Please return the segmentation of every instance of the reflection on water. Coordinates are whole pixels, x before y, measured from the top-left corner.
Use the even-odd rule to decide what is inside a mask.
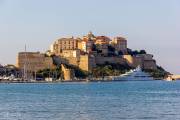
[[[125,82],[91,83],[72,83],[50,84],[0,84],[0,119],[5,120],[108,120],[131,119],[144,119],[171,120],[180,119],[180,82],[148,81],[143,82],[143,81]]]

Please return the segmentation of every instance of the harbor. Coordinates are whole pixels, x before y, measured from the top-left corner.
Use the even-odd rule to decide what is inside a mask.
[[[35,79],[28,79],[27,76],[25,80],[23,75],[22,78],[17,78],[13,75],[9,76],[10,77],[4,76],[0,76],[0,83],[53,83],[70,82],[108,82],[125,81],[151,81],[158,80],[172,81],[172,76],[170,80],[168,76],[166,79],[157,79],[153,78],[150,74],[143,71],[142,70],[140,66],[139,66],[135,69],[130,70],[125,73],[118,76],[105,76],[97,78],[90,76],[84,79],[80,79],[76,78],[67,80],[62,79],[52,78],[49,77],[44,79],[42,78],[36,78],[35,76]],[[32,78],[33,78],[33,76],[29,77]]]

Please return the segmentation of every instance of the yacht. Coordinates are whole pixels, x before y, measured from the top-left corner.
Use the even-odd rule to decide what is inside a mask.
[[[129,80],[138,81],[143,81],[150,80],[154,80],[152,76],[149,74],[145,72],[144,73],[139,65],[136,69],[132,70],[129,71],[124,74],[123,74],[119,76],[116,76],[112,79],[115,81],[124,81],[122,80],[127,81],[131,81]]]

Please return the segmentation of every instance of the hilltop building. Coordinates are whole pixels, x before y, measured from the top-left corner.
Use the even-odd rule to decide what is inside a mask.
[[[83,70],[88,71],[90,71],[99,64],[111,63],[116,64],[114,63],[123,64],[127,64],[131,66],[132,67],[136,67],[139,65],[145,69],[156,69],[156,63],[152,55],[146,55],[148,54],[141,55],[131,56],[133,55],[128,55],[127,48],[127,40],[123,37],[116,37],[112,39],[106,36],[96,36],[91,32],[81,38],[62,38],[57,40],[51,47],[52,48],[51,52],[53,53],[61,59],[61,63],[69,64],[77,66]]]
[[[51,52],[52,52],[56,55],[61,55],[62,51],[65,50],[73,50],[78,49],[78,39],[74,39],[73,37],[71,38],[62,38],[55,41],[53,45],[51,45]]]
[[[99,65],[110,64],[115,64],[128,65],[133,68],[135,68],[140,65],[142,69],[157,69],[156,61],[153,59],[153,55],[140,52],[136,54],[133,54],[132,50],[128,49],[127,46],[127,40],[123,37],[116,37],[112,39],[106,36],[96,36],[91,32],[90,32],[85,36],[81,38],[73,38],[75,37],[67,38],[62,38],[58,39],[50,46],[50,50],[46,51],[46,55],[38,52],[21,52],[18,54],[17,61],[17,67],[23,70],[23,69],[27,68],[27,71],[32,71],[32,72],[40,70],[47,68],[54,68],[53,63],[57,65],[61,65],[63,71],[65,76],[64,77],[65,80],[69,80],[73,78],[73,71],[71,70],[62,65],[72,65],[77,67],[84,71],[90,72]],[[52,56],[53,57],[48,57],[48,56]],[[130,51],[131,53],[128,52]]]
[[[100,45],[104,44],[108,45],[110,43],[111,39],[106,36],[97,36],[95,40],[95,44],[99,44]]]
[[[78,42],[78,49],[86,53],[89,53],[93,51],[93,48],[92,50],[94,43],[94,41],[89,39],[88,40],[84,39]]]
[[[127,40],[125,38],[121,37],[115,37],[111,42],[110,44],[115,48],[115,50],[119,52],[120,51],[124,52],[122,53],[127,53]]]

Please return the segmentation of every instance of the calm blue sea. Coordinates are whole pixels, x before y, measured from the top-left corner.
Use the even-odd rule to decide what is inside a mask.
[[[180,81],[173,82],[157,81],[125,81],[123,82],[87,83],[70,83],[48,84],[0,84],[0,120],[122,120],[126,119],[137,120],[180,120]]]

